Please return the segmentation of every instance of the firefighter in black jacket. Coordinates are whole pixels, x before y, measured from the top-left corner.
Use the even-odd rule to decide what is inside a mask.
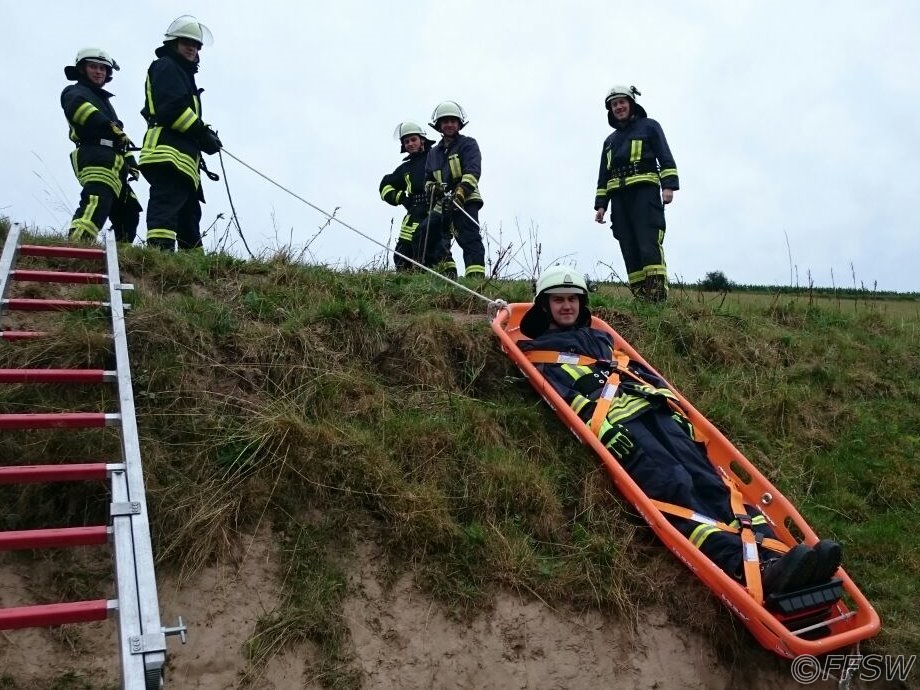
[[[450,255],[450,237],[454,236],[463,250],[466,277],[485,277],[485,252],[477,216],[483,204],[479,189],[479,180],[481,176],[481,154],[476,140],[458,133],[468,122],[465,112],[455,101],[444,101],[434,109],[430,125],[442,135],[441,141],[429,151],[426,163],[426,190],[441,201],[434,206],[428,221],[430,234],[442,237],[443,270],[446,276],[456,277],[456,265]]]
[[[204,43],[212,44],[211,31],[193,17],[185,15],[172,22],[165,34],[163,45],[155,51],[157,58],[149,67],[145,86],[146,100],[141,113],[148,125],[140,157],[140,170],[151,185],[147,214],[147,245],[174,252],[177,239],[179,250],[200,249],[202,245],[199,227],[203,197],[200,178],[201,153],[214,154],[220,150],[221,143],[216,134],[201,118],[200,90],[195,81],[199,60],[199,52]]]
[[[648,117],[643,107],[635,101],[640,92],[634,87],[615,86],[608,93],[605,100],[608,122],[615,130],[604,142],[594,203],[596,222],[603,223],[608,200],[611,207],[611,225],[614,237],[619,241],[631,291],[637,297],[657,302],[665,300],[667,295],[667,270],[663,250],[665,227],[664,204],[672,203],[674,191],[679,189],[677,169],[661,127],[658,122]]]
[[[77,146],[71,154],[71,163],[76,176],[82,187],[80,203],[70,224],[69,232],[70,238],[95,240],[105,220],[109,217],[117,241],[131,243],[135,238],[141,207],[128,182],[129,178],[136,181],[138,174],[135,159],[129,151],[134,146],[123,130],[123,126],[110,102],[113,95],[101,87],[112,79],[113,70],[118,70],[119,66],[106,52],[96,48],[82,49],[77,55],[74,64],[64,68],[66,79],[77,82],[66,87],[61,94],[61,104],[70,128],[70,138]]]
[[[429,237],[427,222],[429,203],[424,191],[425,175],[425,163],[428,151],[435,142],[427,137],[424,129],[415,122],[407,121],[397,125],[394,135],[401,143],[400,152],[408,154],[396,169],[381,180],[379,190],[382,200],[394,206],[403,206],[406,211],[401,223],[399,239],[395,248],[394,263],[397,270],[411,270],[414,266],[399,255],[407,256],[424,265],[430,267],[440,260],[440,238]]]
[[[706,445],[698,440],[695,430],[679,404],[663,378],[622,352],[608,332],[593,327],[586,282],[571,266],[551,266],[537,280],[534,304],[520,321],[520,333],[531,339],[517,342],[524,353],[538,351],[561,356],[550,363],[534,363],[547,382],[598,437],[648,498],[693,511],[691,516],[668,514],[669,521],[697,548],[734,579],[745,580],[744,560],[759,560],[764,594],[788,592],[830,581],[841,564],[842,551],[838,543],[824,538],[812,547],[799,543],[783,555],[772,540],[776,536],[767,518],[754,506],[745,506],[745,520],[763,548],[748,549],[737,530],[742,516],[734,511],[729,488],[708,458]],[[728,531],[718,525],[733,525]]]

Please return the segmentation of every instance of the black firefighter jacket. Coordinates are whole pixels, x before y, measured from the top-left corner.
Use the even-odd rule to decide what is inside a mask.
[[[675,162],[660,124],[651,118],[639,116],[633,118],[623,126],[618,127],[606,139],[603,146],[594,203],[594,209],[607,207],[608,195],[619,189],[636,184],[649,184],[660,185],[663,189],[679,190],[679,180]]]
[[[481,175],[481,152],[475,139],[458,133],[449,146],[444,138],[428,152],[426,163],[426,180],[432,180],[439,183],[446,183],[452,191],[459,185],[464,186],[465,198],[469,201],[482,201],[478,186]]]
[[[199,66],[182,58],[171,47],[164,45],[154,51],[159,58],[151,63],[147,73],[145,105],[141,112],[148,125],[140,157],[140,166],[160,164],[171,166],[189,178],[196,188],[200,187],[199,165],[201,152],[200,138],[207,127],[201,118],[200,92],[194,79]]]
[[[69,125],[70,139],[76,144],[76,148],[71,154],[71,162],[78,181],[84,186],[91,181],[101,183],[112,189],[115,196],[119,196],[126,181],[128,168],[137,167],[133,156],[122,151],[112,125],[122,129],[123,125],[110,102],[113,95],[104,89],[94,85],[81,77],[76,83],[67,86],[61,93],[61,104]]]
[[[427,150],[422,149],[405,157],[400,165],[391,173],[382,178],[379,188],[381,199],[394,206],[402,205],[406,210],[400,232],[400,238],[411,242],[415,228],[428,216],[429,206],[424,189]]]

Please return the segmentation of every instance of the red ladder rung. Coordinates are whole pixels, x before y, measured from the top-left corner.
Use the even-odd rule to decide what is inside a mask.
[[[0,383],[102,383],[114,380],[116,372],[99,369],[0,369]]]
[[[86,601],[4,608],[0,608],[0,630],[8,630],[35,627],[45,627],[59,625],[91,622],[105,620],[110,610],[114,609],[107,600]]]
[[[75,413],[8,413],[0,414],[0,429],[32,429],[55,428],[98,428],[115,423],[120,419],[119,414],[90,412],[77,412]]]
[[[105,257],[105,250],[97,248],[85,248],[58,246],[28,245],[24,244],[19,246],[18,251],[21,256],[29,256],[63,258],[90,259],[101,259]]]
[[[108,303],[100,301],[80,300],[33,299],[29,298],[12,298],[3,301],[3,305],[9,310],[28,311],[62,311],[92,308],[107,307]]]
[[[108,540],[109,529],[106,525],[65,528],[53,528],[0,532],[0,550],[37,549],[100,545],[106,544]]]
[[[105,274],[97,273],[72,272],[45,270],[24,270],[18,269],[10,272],[11,279],[21,281],[80,284],[98,284],[105,283],[108,279]]]
[[[0,485],[91,480],[104,480],[108,477],[109,464],[104,463],[80,463],[45,465],[15,466],[0,467]]]
[[[4,331],[0,332],[0,337],[6,340],[11,341],[24,340],[38,338],[46,336],[48,332],[34,331],[19,331],[12,330],[8,331]]]

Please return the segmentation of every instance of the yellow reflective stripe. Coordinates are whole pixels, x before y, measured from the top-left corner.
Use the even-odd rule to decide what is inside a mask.
[[[606,154],[606,166],[608,170],[610,170],[612,165],[612,151],[611,149],[607,149]]]
[[[411,241],[417,228],[418,228],[419,224],[418,222],[412,222],[411,216],[407,214],[404,218],[401,227],[400,234],[400,238],[406,240]]]
[[[604,188],[598,188],[597,190],[596,188],[595,196],[598,197],[602,197],[606,196],[606,191],[608,191]]]
[[[481,265],[470,264],[466,267],[465,276],[470,277],[477,275],[485,275],[485,267]]]
[[[659,177],[658,173],[641,173],[623,178],[613,177],[608,181],[606,190],[598,189],[597,196],[603,196],[605,191],[610,191],[621,187],[621,179],[624,186],[639,183],[653,183],[657,185],[659,182]]]
[[[386,201],[386,197],[389,193],[397,191],[393,186],[388,184],[381,190],[380,195],[383,200]]]
[[[448,164],[450,172],[452,178],[456,180],[460,179],[463,174],[461,165],[458,154],[455,153],[448,156]]]
[[[186,132],[198,119],[198,115],[190,108],[186,108],[176,119],[172,124],[171,128],[180,132]]]
[[[562,364],[561,367],[562,370],[575,380],[578,380],[582,375],[577,366],[569,364]]]
[[[652,404],[647,400],[640,397],[624,396],[615,398],[607,415],[607,420],[610,424],[614,424],[629,417],[650,406]]]
[[[689,538],[692,544],[698,548],[701,548],[705,540],[712,534],[720,531],[719,528],[709,525],[703,524],[694,529]]]
[[[660,170],[659,175],[662,178],[670,176],[677,176],[678,172],[676,168],[669,168]]]
[[[404,178],[405,186],[405,190],[407,195],[412,195],[412,187],[410,175],[409,173],[405,173]]]
[[[631,145],[630,162],[637,162],[641,159],[642,155],[642,151],[643,141],[640,139],[636,140],[632,140]]]
[[[579,414],[586,405],[591,402],[588,398],[579,394],[575,396],[570,406],[576,414]]]
[[[152,96],[151,83],[149,73],[145,81],[145,93],[146,103],[147,109],[151,117],[155,117],[156,114],[153,97]]]
[[[475,191],[478,185],[478,178],[474,175],[470,173],[462,175],[461,182],[465,182],[471,186]]]
[[[436,170],[434,171],[433,172],[433,176],[436,182],[440,184],[443,183],[442,175],[442,171],[440,170]]]
[[[98,112],[98,110],[91,102],[85,102],[76,109],[73,118],[73,120],[76,124],[81,125],[85,124],[88,119],[94,112]]]
[[[170,146],[159,143],[159,137],[163,130],[163,126],[156,126],[148,130],[145,136],[143,147],[140,156],[139,165],[162,163],[168,163],[174,166],[181,172],[185,174],[190,178],[197,189],[200,184],[200,178],[198,170],[198,160]]]
[[[147,239],[160,239],[175,240],[177,236],[175,231],[163,228],[156,229],[149,229],[147,232]]]

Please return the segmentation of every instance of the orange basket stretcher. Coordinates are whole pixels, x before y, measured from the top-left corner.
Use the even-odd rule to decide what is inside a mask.
[[[853,645],[876,634],[880,628],[880,616],[841,567],[830,585],[816,599],[808,595],[787,597],[769,607],[709,559],[669,522],[665,513],[638,486],[604,445],[546,381],[540,372],[518,347],[517,342],[525,338],[518,325],[531,303],[514,303],[500,308],[490,326],[500,340],[502,349],[527,378],[530,383],[581,442],[591,447],[604,465],[621,494],[631,503],[660,539],[745,625],[762,646],[781,656],[791,658],[804,654],[819,655]],[[705,437],[708,459],[741,493],[745,503],[759,509],[771,523],[777,538],[789,547],[797,543],[793,530],[803,536],[803,542],[810,545],[818,542],[818,537],[792,504],[697,410],[672,386],[668,384],[694,427]],[[591,327],[609,332],[613,339],[615,348],[657,373],[629,343],[604,321],[593,316]]]

